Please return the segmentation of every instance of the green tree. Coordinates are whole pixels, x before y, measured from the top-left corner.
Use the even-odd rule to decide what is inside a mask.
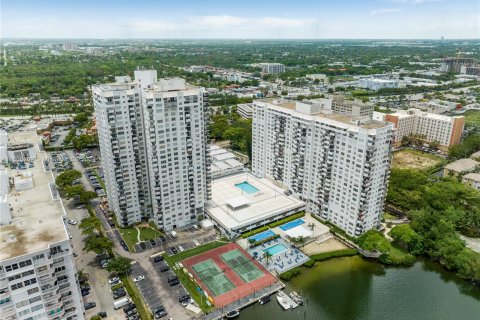
[[[110,251],[111,250],[113,246],[113,242],[108,238],[100,235],[90,235],[85,241],[84,251],[89,252],[93,251],[94,252],[98,254],[99,254]]]
[[[88,204],[90,201],[91,200],[96,198],[97,196],[97,194],[95,192],[91,191],[82,191],[84,192],[80,193],[80,201],[85,204]]]
[[[102,317],[99,315],[95,315],[91,317],[90,316],[90,320],[102,320]]]
[[[66,171],[61,173],[55,180],[56,185],[61,189],[65,188],[67,186],[71,186],[74,180],[81,178],[82,174],[77,170],[68,170]]]
[[[407,223],[402,225],[398,225],[394,227],[390,230],[389,234],[396,243],[405,248],[410,252],[414,254],[421,254],[423,251],[423,246],[421,242],[421,238]]]
[[[63,188],[63,192],[67,199],[73,198],[73,197],[77,196],[81,196],[85,191],[84,187],[81,185],[75,185],[71,186],[67,186]]]
[[[390,250],[390,245],[387,239],[380,232],[373,230],[369,230],[356,239],[357,244],[364,250],[381,252],[382,253],[388,253]]]
[[[96,232],[100,232],[102,224],[100,220],[96,217],[89,217],[82,219],[78,227],[82,230],[82,234],[92,235]]]
[[[132,267],[130,259],[123,257],[114,257],[108,264],[107,269],[110,272],[114,272],[121,275],[122,274],[128,274]]]
[[[82,124],[86,123],[89,119],[88,114],[85,112],[81,112],[74,116],[73,120],[81,124]]]

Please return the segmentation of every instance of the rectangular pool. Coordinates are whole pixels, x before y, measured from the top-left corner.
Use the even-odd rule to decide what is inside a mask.
[[[269,252],[272,256],[283,252],[289,249],[283,244],[277,244],[264,250],[262,251],[267,252]]]
[[[274,236],[276,234],[273,231],[269,230],[262,232],[248,238],[250,241],[250,239],[254,239],[257,242],[261,241],[270,237]]]
[[[249,194],[253,194],[254,193],[259,192],[259,189],[258,189],[246,181],[242,182],[234,185],[239,188],[243,191]]]
[[[293,228],[298,226],[304,223],[305,222],[301,219],[296,219],[280,226],[279,228],[284,231],[286,231]]]

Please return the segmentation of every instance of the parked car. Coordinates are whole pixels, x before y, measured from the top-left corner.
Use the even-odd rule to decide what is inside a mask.
[[[134,282],[138,282],[143,280],[146,278],[142,275],[139,276],[134,278],[133,279]]]
[[[126,292],[124,291],[122,292],[115,293],[112,295],[114,300],[116,300],[126,296]]]
[[[133,309],[125,313],[127,317],[135,315],[138,313],[136,309]]]
[[[174,247],[170,247],[170,249],[173,254],[177,254],[178,252],[178,250]]]
[[[141,249],[145,250],[146,248],[146,244],[144,242],[140,242],[139,245],[141,248]]]
[[[184,295],[180,297],[179,297],[178,301],[180,302],[188,300],[192,299],[191,298],[191,296],[187,294],[185,295]]]
[[[154,257],[153,261],[156,263],[160,262],[164,260],[164,257],[160,255],[155,257]]]
[[[165,311],[165,307],[163,305],[159,305],[161,306],[156,307],[153,311],[154,314],[158,313],[162,311]]]
[[[90,291],[88,290],[82,290],[81,293],[82,298],[83,297],[89,295]]]
[[[106,318],[107,317],[107,313],[105,311],[101,311],[96,314],[102,318]]]
[[[112,283],[120,281],[120,278],[118,277],[113,277],[109,279],[108,282],[109,284],[113,284]]]
[[[199,246],[200,244],[197,240],[193,240],[193,243],[195,246]]]
[[[162,311],[160,312],[155,314],[155,318],[154,316],[155,319],[159,319],[167,315],[168,313],[166,311]]]
[[[132,303],[130,303],[126,305],[123,309],[123,310],[125,313],[131,310],[136,308],[134,304]]]
[[[195,230],[199,230],[199,229],[198,225],[195,224],[191,227]]]
[[[152,246],[155,246],[156,244],[156,242],[152,239],[150,239],[149,242]]]
[[[72,219],[69,219],[68,222],[68,224],[73,225],[77,225],[77,221]]]
[[[179,244],[178,249],[181,253],[182,252],[186,249],[182,248],[184,247],[180,245]]]
[[[94,302],[89,302],[88,304],[87,302],[84,306],[85,311],[86,310],[91,309],[95,307],[96,307],[96,303]]]
[[[162,273],[167,271],[170,270],[169,266],[165,266],[167,265],[163,266],[160,268],[160,272]]]

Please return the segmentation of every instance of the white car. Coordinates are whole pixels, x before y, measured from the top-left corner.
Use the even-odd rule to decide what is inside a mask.
[[[68,222],[68,224],[73,225],[77,225],[77,221],[72,219],[69,219]]]
[[[108,282],[110,284],[120,281],[120,278],[118,277],[113,277],[109,279]]]
[[[191,227],[195,230],[198,230],[200,228],[195,224]]]
[[[193,240],[193,243],[195,246],[199,246],[200,244],[197,240]]]
[[[139,276],[134,278],[133,279],[134,282],[138,282],[143,280],[146,278],[143,276]]]

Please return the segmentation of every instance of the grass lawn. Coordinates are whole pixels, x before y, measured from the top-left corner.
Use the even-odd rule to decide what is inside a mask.
[[[435,166],[444,160],[441,157],[424,152],[416,150],[409,149],[405,149],[396,152],[393,154],[392,167],[402,169],[427,169]]]
[[[392,219],[390,220],[399,219],[396,216],[386,212],[383,213],[383,218],[386,219]]]
[[[153,315],[149,312],[145,304],[144,306],[143,300],[140,293],[138,289],[133,281],[130,276],[126,276],[124,275],[119,277],[121,278],[121,279],[127,292],[132,299],[142,320],[148,320],[153,319]]]
[[[127,227],[129,228],[120,228],[118,229],[124,240],[129,248],[129,249],[131,252],[135,252],[134,249],[134,245],[138,242],[137,239],[137,231],[136,229],[132,227]]]
[[[465,123],[468,125],[480,126],[480,111],[478,110],[470,110],[466,112],[465,111],[464,117],[465,115]]]
[[[163,254],[165,260],[179,278],[183,285],[190,295],[198,304],[202,310],[206,313],[211,311],[215,308],[207,305],[206,302],[205,296],[201,296],[196,289],[198,285],[193,281],[190,278],[187,273],[183,272],[183,270],[179,270],[174,267],[175,263],[185,259],[216,248],[222,246],[226,244],[225,242],[216,241],[180,253],[172,256],[171,257],[166,254]]]
[[[135,227],[129,227],[127,228],[120,228],[118,229],[127,245],[129,247],[130,251],[134,252],[134,246],[138,241],[137,234],[139,233]],[[157,238],[163,233],[151,227],[140,226],[136,228],[140,230],[140,241],[146,241]]]

